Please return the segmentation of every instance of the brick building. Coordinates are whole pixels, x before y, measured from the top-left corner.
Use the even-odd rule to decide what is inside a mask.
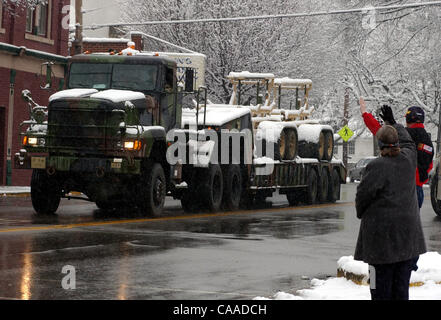
[[[142,35],[135,32],[130,33],[130,38],[93,38],[87,37],[83,39],[83,51],[89,51],[90,53],[103,52],[108,52],[112,50],[117,53],[127,48],[127,43],[131,41],[134,42],[137,50],[143,50],[144,46],[143,39]],[[71,48],[71,55],[73,55],[73,48]]]
[[[67,11],[63,7],[70,4],[70,0],[46,0],[33,8],[16,6],[13,1],[7,1],[5,6],[0,0],[0,185],[29,185],[31,172],[27,170],[13,170],[13,155],[20,150],[21,144],[19,135],[21,122],[29,119],[28,107],[21,98],[22,90],[27,89],[31,91],[34,100],[38,103],[45,105],[50,95],[64,86],[64,73],[68,52],[68,42],[69,30],[63,28],[64,20]],[[44,82],[42,75],[42,64],[48,62],[54,63],[52,71],[53,77],[53,87],[49,89],[41,89]]]

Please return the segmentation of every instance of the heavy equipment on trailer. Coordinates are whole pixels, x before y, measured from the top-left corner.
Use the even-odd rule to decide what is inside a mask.
[[[24,90],[23,97],[30,107],[31,119],[22,124],[21,140],[24,147],[15,156],[15,168],[32,169],[31,193],[34,210],[40,214],[51,214],[57,211],[61,198],[73,198],[71,192],[78,191],[104,211],[126,207],[136,209],[148,215],[156,216],[162,214],[167,194],[180,200],[185,211],[207,211],[235,210],[242,206],[246,208],[254,201],[261,201],[277,190],[286,195],[290,204],[338,201],[340,194],[340,184],[345,182],[346,172],[342,162],[333,158],[332,129],[308,118],[313,110],[309,105],[308,95],[312,85],[311,80],[278,79],[272,74],[231,73],[229,78],[233,86],[231,104],[217,105],[209,102],[203,80],[205,69],[205,56],[198,54],[179,54],[130,52],[121,56],[111,53],[78,55],[69,59],[66,81],[66,89],[51,96],[47,107],[41,106],[32,100],[30,92]],[[243,85],[257,88],[256,104],[243,105],[241,99]],[[281,91],[295,90],[295,108],[283,108]],[[178,65],[183,56],[198,60],[197,64]],[[183,98],[189,95],[194,97],[195,105],[183,107]]]

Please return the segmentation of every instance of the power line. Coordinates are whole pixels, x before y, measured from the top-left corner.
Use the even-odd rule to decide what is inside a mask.
[[[317,16],[359,13],[366,13],[376,11],[381,11],[397,9],[406,9],[431,6],[437,6],[441,5],[441,1],[432,1],[430,2],[424,2],[407,4],[373,7],[373,6],[362,8],[341,10],[329,11],[322,11],[306,13],[281,14],[277,15],[248,16],[242,17],[218,18],[199,19],[187,20],[174,20],[156,21],[136,22],[120,23],[94,24],[89,26],[85,26],[84,29],[89,30],[93,30],[108,27],[140,26],[155,25],[187,24],[196,23],[230,22],[271,19],[286,18],[311,17]]]

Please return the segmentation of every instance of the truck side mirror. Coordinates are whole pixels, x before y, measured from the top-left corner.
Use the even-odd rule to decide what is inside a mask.
[[[194,84],[195,74],[194,69],[186,69],[185,74],[185,91],[188,92],[193,92],[194,90]]]

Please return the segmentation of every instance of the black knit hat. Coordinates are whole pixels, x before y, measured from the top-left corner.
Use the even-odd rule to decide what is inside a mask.
[[[425,121],[425,113],[423,109],[419,107],[415,106],[410,108],[409,108],[406,114],[406,122],[409,123],[424,123]]]

